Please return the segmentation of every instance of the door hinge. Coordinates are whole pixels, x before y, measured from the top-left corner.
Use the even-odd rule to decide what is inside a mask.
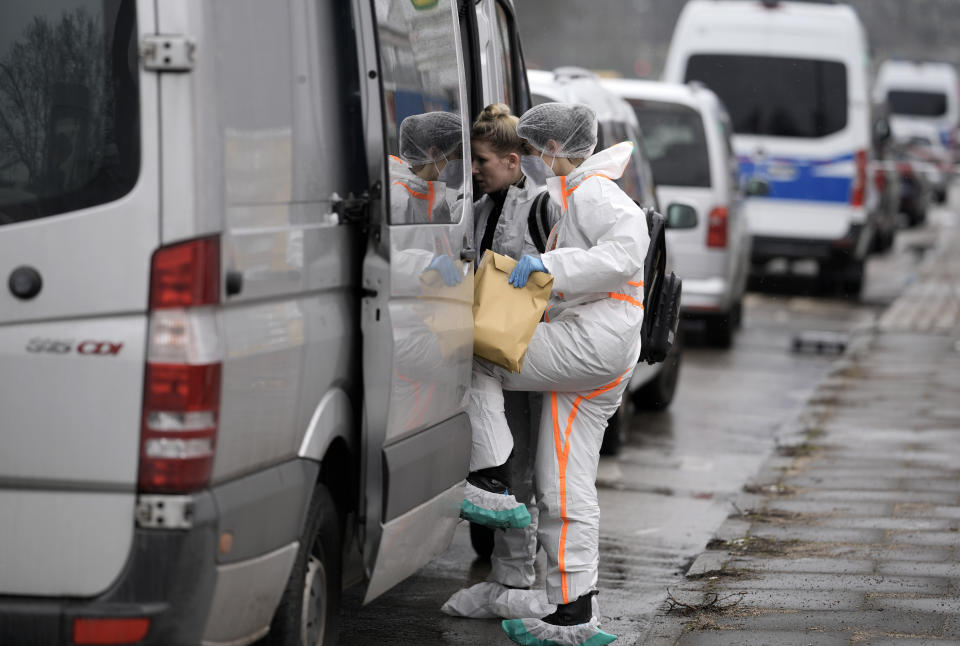
[[[359,196],[355,196],[351,191],[346,198],[341,197],[335,192],[332,197],[332,210],[337,215],[337,224],[358,224],[365,225],[369,224],[370,214],[370,208],[372,201],[371,194],[377,195],[380,191],[380,183],[376,182],[370,191],[365,191]]]
[[[149,71],[166,72],[190,72],[194,69],[196,44],[193,40],[183,35],[168,34],[166,35],[148,35],[141,38],[139,50],[141,60],[145,69]]]

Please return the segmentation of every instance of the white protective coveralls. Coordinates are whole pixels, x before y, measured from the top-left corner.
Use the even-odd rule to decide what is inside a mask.
[[[531,428],[531,418],[523,415],[524,404],[541,406],[541,394],[517,393],[513,398],[513,408],[520,408],[510,420],[514,439],[519,434],[527,434],[527,440],[515,439],[515,447],[512,489],[517,499],[526,505],[531,517],[530,525],[522,529],[511,528],[495,532],[489,580],[515,588],[528,588],[535,583],[535,562],[537,547],[538,508],[532,498],[531,483],[534,457],[530,450],[536,448],[536,429]],[[491,244],[492,251],[518,260],[524,255],[540,256],[529,230],[529,217],[536,199],[547,187],[538,185],[530,178],[526,178],[523,187],[512,185],[508,188]],[[493,199],[487,194],[475,203],[475,248],[479,249],[489,218],[494,208]],[[484,455],[481,449],[477,458],[478,468],[496,465],[501,456]],[[551,202],[547,207],[550,231],[559,219],[559,206]],[[475,447],[474,454],[478,453],[479,447]]]
[[[528,230],[528,219],[534,200],[546,187],[537,185],[527,177],[523,188],[513,185],[509,187],[494,234],[491,249],[497,253],[519,260],[522,255],[541,255]],[[488,220],[494,208],[493,198],[485,194],[474,204],[475,234],[475,246],[478,250],[486,228]],[[555,224],[559,215],[558,208],[551,208],[549,212],[551,224]]]
[[[544,322],[539,324],[529,344],[521,373],[512,373],[483,360],[475,358],[473,382],[467,410],[472,423],[502,444],[511,434],[504,415],[503,390],[539,391],[544,393],[535,472],[539,509],[539,538],[548,555],[547,598],[551,604],[568,603],[597,588],[599,551],[599,508],[595,483],[600,447],[607,419],[616,411],[640,352],[640,330],[642,321],[643,263],[649,241],[645,216],[640,208],[615,184],[630,160],[633,146],[625,141],[592,156],[566,176],[547,179],[551,199],[561,206],[561,219],[550,234],[542,262],[555,279]]]

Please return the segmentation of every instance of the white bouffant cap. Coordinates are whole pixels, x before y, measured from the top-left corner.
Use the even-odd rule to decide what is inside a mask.
[[[597,121],[595,113],[586,105],[571,103],[543,103],[532,108],[521,116],[517,128],[517,134],[539,151],[556,157],[569,158],[587,158],[592,154],[597,142]],[[557,142],[560,147],[555,151],[546,149],[549,140]]]

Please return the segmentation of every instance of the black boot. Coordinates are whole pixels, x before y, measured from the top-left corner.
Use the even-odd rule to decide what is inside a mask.
[[[481,469],[468,473],[467,480],[470,484],[485,491],[500,494],[509,494],[510,484],[510,459],[513,453],[504,464],[498,466]]]
[[[570,626],[588,623],[592,617],[592,597],[597,594],[597,591],[591,591],[566,604],[558,604],[557,609],[555,612],[542,618],[542,622],[560,626]]]

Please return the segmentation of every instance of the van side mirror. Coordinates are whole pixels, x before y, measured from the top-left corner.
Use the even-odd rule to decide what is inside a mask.
[[[744,192],[746,196],[768,196],[770,193],[770,184],[766,180],[755,178],[751,178],[745,182]]]
[[[692,205],[681,203],[673,203],[668,206],[667,211],[665,224],[668,229],[689,229],[696,228],[698,221],[698,217],[696,209]]]

